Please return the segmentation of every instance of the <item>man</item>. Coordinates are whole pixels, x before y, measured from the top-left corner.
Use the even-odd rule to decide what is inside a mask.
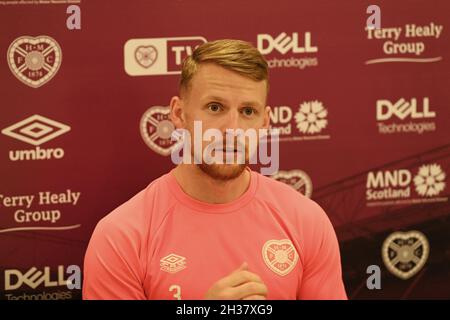
[[[326,214],[318,205],[289,186],[251,170],[247,167],[249,146],[245,145],[245,163],[183,163],[154,181],[147,187],[101,220],[94,231],[85,256],[83,296],[87,299],[347,299],[342,280],[339,247],[333,228]],[[266,105],[268,89],[268,66],[262,55],[250,43],[234,40],[219,40],[201,45],[183,63],[179,97],[173,97],[170,103],[172,121],[177,128],[193,133],[194,121],[201,121],[202,130],[217,129],[225,135],[226,129],[268,129],[270,107]],[[224,144],[219,148],[223,156],[229,155],[236,160],[239,153],[236,140],[234,148]],[[202,160],[203,153],[197,154],[190,150],[195,159]]]

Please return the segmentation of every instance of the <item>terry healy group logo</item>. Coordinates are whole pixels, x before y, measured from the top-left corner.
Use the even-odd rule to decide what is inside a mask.
[[[330,135],[327,134],[328,124],[328,110],[321,101],[315,100],[313,101],[305,101],[299,104],[298,108],[294,109],[289,106],[276,106],[272,107],[270,115],[271,127],[280,131],[280,141],[316,140],[330,139]]]
[[[5,218],[10,217],[11,221],[8,228],[3,224],[0,229],[0,233],[19,232],[30,231],[34,232],[38,230],[55,231],[69,230],[79,228],[81,224],[73,224],[69,225],[62,222],[67,219],[70,215],[65,214],[65,208],[73,208],[78,205],[81,194],[82,193],[71,189],[67,189],[63,192],[41,191],[34,194],[8,194],[0,193],[0,207],[2,214]]]
[[[35,149],[13,150],[9,150],[9,159],[12,161],[38,160],[61,159],[64,155],[64,151],[61,147],[55,148],[49,148],[45,149],[38,146],[56,138],[57,137],[70,131],[70,127],[64,124],[37,114],[29,117],[3,129],[1,132],[5,135],[15,139],[35,146]]]
[[[406,62],[413,63],[427,63],[436,62],[442,60],[442,56],[436,54],[432,54],[429,48],[435,46],[436,49],[440,46],[434,43],[442,36],[443,25],[437,24],[431,22],[426,25],[418,25],[410,23],[403,26],[376,29],[374,28],[366,28],[367,34],[367,40],[380,43],[380,52],[375,53],[373,58],[365,62],[365,64],[392,63]]]
[[[266,59],[270,68],[293,68],[304,69],[308,67],[313,67],[318,66],[318,56],[317,58],[318,47],[314,43],[311,32],[308,31],[303,33],[294,32],[290,34],[283,32],[277,35],[263,34],[257,34],[257,47],[261,54],[266,56]]]
[[[367,206],[392,205],[414,204],[419,203],[441,202],[448,201],[448,197],[441,196],[447,184],[446,180],[447,176],[440,164],[436,163],[422,164],[415,170],[401,169],[381,171],[372,171],[367,174],[366,187],[366,194]]]
[[[433,121],[423,121],[436,118],[436,112],[431,110],[429,99],[428,97],[424,97],[422,101],[420,99],[412,98],[409,100],[402,98],[396,101],[392,101],[384,99],[376,101],[376,117],[379,134],[408,133],[415,133],[422,134],[426,132],[432,132],[436,130],[436,123]]]
[[[53,78],[57,72],[61,64],[62,58],[62,52],[60,47],[56,40],[48,36],[42,35],[37,37],[25,36],[19,37],[12,42],[7,53],[7,62],[13,74],[21,81],[30,87],[37,88],[43,85]]]
[[[181,72],[181,65],[184,58],[190,55],[200,45],[208,41],[204,37],[198,36],[190,37],[153,38],[143,39],[131,39],[126,42],[124,46],[124,68],[128,75],[133,76],[161,75],[178,74]]]

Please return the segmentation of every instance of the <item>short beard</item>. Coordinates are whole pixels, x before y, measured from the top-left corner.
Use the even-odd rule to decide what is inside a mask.
[[[243,173],[246,168],[247,164],[207,164],[203,163],[197,164],[197,165],[203,172],[213,179],[223,181],[227,181],[235,179]]]

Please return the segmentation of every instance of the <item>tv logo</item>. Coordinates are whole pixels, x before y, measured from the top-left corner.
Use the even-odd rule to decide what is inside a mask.
[[[261,54],[266,55],[272,53],[273,50],[276,50],[280,53],[284,55],[290,51],[293,53],[310,53],[319,51],[317,47],[311,45],[311,32],[305,32],[303,42],[305,46],[299,46],[298,36],[298,32],[293,32],[292,36],[288,36],[284,31],[274,39],[271,35],[267,34],[257,34],[257,47]]]
[[[142,39],[131,39],[126,42],[124,46],[124,67],[127,74],[131,76],[159,75],[176,74],[181,73],[181,65],[184,58],[190,55],[200,45],[208,41],[204,37],[196,36],[191,37],[156,38]]]
[[[402,120],[403,120],[407,117],[411,117],[413,119],[428,118],[432,118],[436,117],[436,113],[430,110],[428,97],[423,97],[422,109],[419,109],[416,98],[413,98],[409,101],[407,101],[403,98],[394,103],[393,103],[388,100],[378,100],[376,106],[376,119],[379,121],[389,120],[393,116],[395,116]]]

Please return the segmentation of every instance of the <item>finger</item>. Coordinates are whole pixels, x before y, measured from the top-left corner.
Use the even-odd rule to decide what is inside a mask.
[[[261,295],[252,295],[242,298],[242,300],[266,300],[266,297]]]
[[[234,274],[232,278],[234,278],[231,280],[235,283],[234,284],[233,286],[237,286],[243,284],[247,282],[255,282],[264,283],[260,276],[258,274],[248,271],[244,270]]]
[[[223,277],[223,281],[221,284],[228,287],[235,287],[243,284],[249,282],[256,282],[263,283],[262,279],[256,274],[249,271],[243,270],[244,271],[235,272],[224,278]]]
[[[232,295],[237,299],[241,299],[248,296],[253,295],[259,295],[266,296],[267,294],[267,288],[263,283],[257,282],[248,282],[233,288],[231,288]]]
[[[240,267],[236,270],[234,271],[237,272],[244,270],[248,270],[248,264],[247,262],[243,262]]]

